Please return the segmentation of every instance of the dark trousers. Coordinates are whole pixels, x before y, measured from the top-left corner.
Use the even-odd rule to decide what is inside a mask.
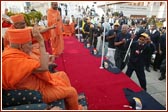
[[[82,33],[83,37],[84,40],[88,42],[88,34]]]
[[[115,54],[114,57],[116,66],[121,70],[123,70],[128,61],[128,57],[127,57],[125,62],[123,62],[126,52],[127,51],[121,51],[121,50],[116,48]]]
[[[94,37],[94,40],[93,45],[96,50],[97,44],[97,40],[98,42],[97,37]]]
[[[130,77],[132,76],[133,71],[135,71],[140,84],[143,89],[146,90],[146,78],[144,70],[144,65],[136,65],[140,63],[133,63],[129,62],[128,65],[128,67],[126,73],[127,76]]]
[[[161,76],[164,77],[165,77],[166,71],[166,59],[163,59],[163,60],[160,67]]]
[[[89,41],[90,45],[94,47],[95,49],[97,45],[97,37],[95,37],[91,36],[90,38],[89,36]]]
[[[160,69],[160,67],[162,60],[161,54],[157,53],[156,54],[156,58],[155,56],[153,68],[156,69]]]
[[[151,63],[152,54],[151,54],[147,56],[146,59],[145,63],[145,67],[148,68],[150,67]]]

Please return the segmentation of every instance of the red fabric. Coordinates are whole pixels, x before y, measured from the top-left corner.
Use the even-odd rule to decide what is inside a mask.
[[[2,24],[2,28],[6,28],[11,26],[12,24],[9,22],[3,21]]]
[[[142,90],[142,89],[123,73],[121,73],[117,75],[107,71],[103,69],[99,69],[100,65],[101,58],[96,57],[90,54],[89,50],[85,48],[83,44],[78,42],[74,37],[72,38],[64,38],[65,42],[65,47],[64,54],[59,57],[56,62],[58,65],[58,70],[64,70],[68,75],[71,81],[71,84],[77,89],[78,93],[83,92],[87,95],[86,96],[88,104],[88,109],[91,110],[129,110],[131,109],[127,107],[123,107],[123,105],[127,105],[129,104],[124,94],[123,89],[124,88],[129,88],[135,91],[139,91]]]

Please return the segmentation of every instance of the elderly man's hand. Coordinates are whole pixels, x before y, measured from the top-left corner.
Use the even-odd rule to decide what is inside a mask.
[[[56,28],[56,24],[54,24],[49,28],[52,29]]]
[[[39,31],[38,26],[35,25],[32,30],[32,32],[33,38],[34,38],[39,42],[45,41],[44,40],[42,36]]]

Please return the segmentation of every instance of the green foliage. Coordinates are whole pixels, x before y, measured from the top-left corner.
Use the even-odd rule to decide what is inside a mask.
[[[32,18],[32,22],[35,23],[40,21],[42,16],[41,12],[33,11],[29,13],[29,16],[31,20]]]
[[[152,25],[150,24],[156,25],[155,16],[151,16],[153,17],[149,18],[148,23],[148,25]]]
[[[31,12],[27,14],[28,13],[21,13],[22,14],[24,15],[25,21],[27,24],[27,26],[31,26],[36,23],[40,21],[42,16],[43,16],[41,12],[37,11],[31,11]],[[9,13],[6,15],[11,16],[18,14],[20,14],[18,13],[7,12]]]
[[[28,14],[24,13],[23,12],[25,20],[25,21],[27,25],[28,26],[32,26],[31,23],[30,19],[31,21],[31,18]]]
[[[13,14],[15,13],[10,12],[7,13],[7,14],[9,17],[16,14]]]
[[[114,12],[114,14],[113,12],[114,16],[119,16],[119,12]]]

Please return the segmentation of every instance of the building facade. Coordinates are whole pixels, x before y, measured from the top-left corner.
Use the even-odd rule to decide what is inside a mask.
[[[107,4],[107,8],[111,9],[111,12],[115,12],[118,11],[118,12],[122,11],[124,15],[129,17],[132,15],[141,15],[148,17],[155,16],[158,18],[166,18],[167,16],[167,2],[165,1],[153,1],[135,2],[137,1],[129,2],[110,1],[96,1],[98,2],[90,1],[58,1],[58,3],[68,4],[67,5],[67,9],[69,13],[68,16],[72,15],[78,15],[76,10],[78,6],[84,6],[84,8],[87,6],[92,7],[90,6],[94,5],[99,8],[105,9],[105,4]],[[30,1],[32,2],[26,1],[1,1],[1,10],[3,14],[5,8],[6,8],[10,9],[8,10],[15,13],[22,12],[26,12],[32,9],[34,9],[41,12],[44,16],[45,14],[46,16],[47,10],[50,6],[50,2],[46,1]],[[62,6],[63,15],[65,15],[64,12],[65,8]]]
[[[147,2],[149,1],[139,2],[119,2],[113,1],[115,2],[106,2],[107,8],[110,8],[112,12],[118,12],[122,11],[123,12],[125,16],[130,17],[132,15],[139,15],[148,17],[155,16],[158,18],[166,18],[167,12],[167,2],[165,1],[159,2],[161,1],[153,1]],[[100,7],[104,9],[105,8],[105,4],[101,4],[97,7]]]

